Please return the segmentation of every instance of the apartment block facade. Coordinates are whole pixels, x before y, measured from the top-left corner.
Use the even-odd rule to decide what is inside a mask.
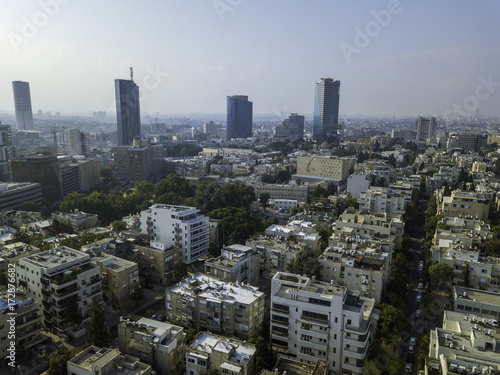
[[[182,257],[181,262],[187,264],[191,263],[206,255],[208,251],[209,233],[208,218],[198,212],[200,211],[194,207],[181,206],[161,204],[155,204],[148,209],[141,212],[141,231],[148,234],[155,240],[161,240],[167,244],[179,247],[181,251]]]
[[[360,297],[359,293],[333,283],[327,283],[316,281],[314,277],[310,278],[290,273],[279,272],[272,278],[271,293],[271,328],[272,348],[303,361],[315,361],[319,359],[328,361],[330,373],[361,374],[368,359],[369,347],[375,331],[378,318],[378,310],[374,308],[375,303],[374,299]]]

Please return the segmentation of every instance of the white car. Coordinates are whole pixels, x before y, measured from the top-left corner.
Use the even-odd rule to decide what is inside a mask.
[[[414,346],[412,345],[410,345],[408,349],[408,353],[413,354],[414,352]]]
[[[411,374],[412,370],[412,364],[410,363],[406,363],[405,368],[405,374]]]
[[[411,346],[415,346],[416,344],[416,339],[415,337],[411,337],[409,343],[410,341],[410,344]]]
[[[419,309],[417,309],[415,315],[418,319],[419,318],[421,317],[421,310]]]
[[[422,296],[421,295],[417,295],[416,300],[417,303],[421,303],[422,299]]]
[[[423,289],[423,282],[419,282],[418,287],[418,289]]]

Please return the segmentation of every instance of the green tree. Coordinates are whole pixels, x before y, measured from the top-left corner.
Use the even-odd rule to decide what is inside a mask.
[[[185,264],[178,262],[174,267],[173,272],[172,270],[172,275],[174,279],[179,280],[187,276],[188,272],[187,266]]]
[[[378,329],[377,333],[380,337],[387,338],[398,335],[402,329],[404,324],[405,318],[402,311],[391,305],[387,304],[380,304],[379,306],[380,312],[378,325]]]
[[[134,290],[131,294],[131,297],[134,302],[135,306],[143,299],[144,294],[143,290],[141,286],[136,286]]]
[[[20,207],[22,211],[26,211],[41,212],[41,208],[40,205],[34,202],[30,201],[24,201],[26,202],[21,202]]]
[[[320,265],[318,260],[316,256],[312,255],[308,255],[305,250],[300,250],[296,257],[289,262],[287,266],[287,271],[293,273],[301,275],[306,275],[320,277]]]
[[[244,243],[248,239],[256,233],[264,230],[263,222],[260,220],[253,217],[247,209],[229,206],[224,208],[214,210],[209,212],[207,216],[213,219],[219,219],[219,223],[222,233],[224,233],[224,244]]]
[[[468,262],[465,267],[464,274],[464,286],[468,288],[469,286],[470,288],[470,270]]]
[[[103,308],[100,302],[94,299],[90,310],[90,320],[87,326],[87,331],[86,331],[89,342],[93,345],[100,347],[105,347],[109,345],[109,341],[110,337],[106,326],[105,315]]]
[[[48,371],[48,375],[67,375],[67,361],[73,357],[70,352],[66,350],[62,349],[58,349],[58,350],[50,354],[49,367]]]
[[[193,341],[197,334],[198,333],[196,329],[192,328],[188,328],[186,332],[186,345],[188,345]]]
[[[255,357],[256,357],[255,364],[255,373],[258,374],[264,369],[272,370],[274,363],[274,358],[272,350],[270,346],[262,336],[259,336],[256,340],[255,344],[256,348]]]
[[[500,239],[490,239],[481,244],[481,248],[484,255],[487,256],[496,257],[500,256]]]
[[[430,279],[433,284],[438,286],[438,288],[443,285],[447,281],[451,281],[454,277],[454,273],[452,268],[442,263],[438,263],[429,267],[428,271]]]
[[[117,221],[113,221],[111,225],[113,231],[115,232],[119,232],[127,229],[127,226],[125,222],[120,220],[115,220]]]
[[[429,349],[430,339],[429,335],[425,334],[421,336],[419,349],[418,364],[418,370],[423,370],[427,359],[429,354]]]
[[[350,198],[346,200],[346,207],[352,207],[356,209],[360,208],[359,207],[359,204],[357,203],[357,199],[355,198]]]
[[[259,197],[259,201],[260,201],[264,209],[267,207],[269,199],[270,199],[270,193],[268,192],[262,192]]]

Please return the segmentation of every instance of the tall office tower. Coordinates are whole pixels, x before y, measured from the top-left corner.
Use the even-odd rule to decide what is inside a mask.
[[[115,79],[115,84],[116,106],[117,119],[118,141],[118,145],[131,145],[135,136],[141,135],[140,113],[139,86],[132,80]]]
[[[34,128],[33,123],[33,118],[31,100],[29,84],[28,82],[18,81],[12,81],[14,97],[16,120],[18,130],[31,130]]]
[[[82,145],[81,138],[82,134],[79,129],[70,129],[68,132],[69,140],[69,144],[73,155],[81,155],[82,153]]]
[[[233,138],[246,138],[252,136],[252,121],[253,103],[248,100],[248,96],[236,95],[231,96],[227,96],[227,139],[229,140]]]
[[[10,125],[2,125],[0,121],[0,181],[9,181],[10,179],[9,171],[8,166],[8,160],[15,156],[15,146],[13,146],[12,137],[12,133]]]
[[[331,78],[323,78],[316,82],[314,111],[313,124],[313,139],[318,139],[338,136],[339,125],[338,123],[339,109],[340,81],[336,81]]]
[[[436,128],[436,120],[434,117],[424,118],[419,116],[416,122],[415,129],[417,131],[416,140],[418,142],[426,142],[434,136]]]

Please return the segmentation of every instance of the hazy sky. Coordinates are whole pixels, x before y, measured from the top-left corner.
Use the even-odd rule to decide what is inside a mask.
[[[64,114],[102,110],[114,111],[114,78],[129,78],[129,67],[133,65],[135,81],[142,87],[141,111],[156,113],[225,112],[226,95],[243,94],[254,102],[254,113],[293,112],[308,114],[313,111],[315,81],[322,77],[331,77],[341,81],[340,115],[434,115],[472,113],[479,106],[480,113],[500,116],[500,1],[429,0],[373,1],[308,0],[67,0],[13,1],[1,0],[0,6],[0,111],[13,111],[12,80],[30,81],[33,110],[60,111]]]

